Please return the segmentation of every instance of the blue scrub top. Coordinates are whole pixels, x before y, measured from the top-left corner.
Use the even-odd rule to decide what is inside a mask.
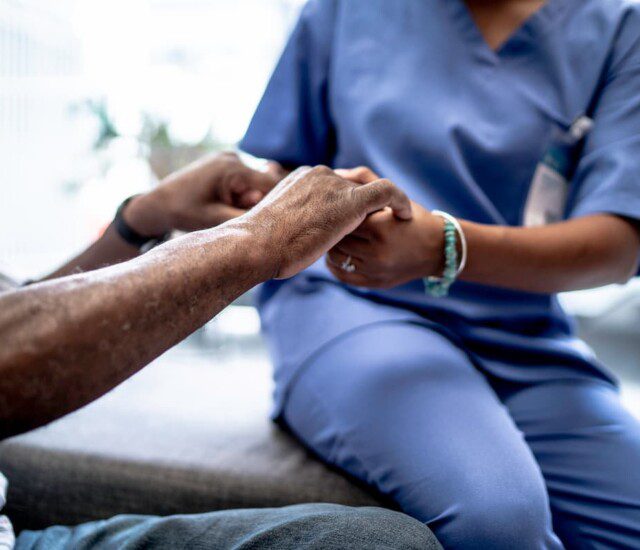
[[[625,0],[549,0],[496,53],[486,44],[463,0],[311,0],[305,7],[240,147],[247,152],[292,166],[324,164],[334,167],[368,166],[404,189],[411,198],[428,209],[440,209],[464,219],[487,224],[522,225],[523,208],[535,169],[556,130],[568,128],[578,115],[589,114],[595,122],[573,179],[566,214],[567,218],[607,212],[640,219],[640,5]],[[264,325],[276,365],[277,395],[281,396],[302,363],[334,338],[371,323],[401,320],[426,324],[460,343],[481,368],[497,376],[519,381],[596,375],[609,378],[585,344],[574,336],[572,324],[554,296],[510,291],[460,281],[445,299],[428,297],[420,280],[383,292],[343,287],[320,262],[291,281],[267,283],[262,292],[261,308]]]

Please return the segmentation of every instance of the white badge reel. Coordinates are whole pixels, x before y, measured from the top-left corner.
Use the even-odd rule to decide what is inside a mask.
[[[581,115],[571,126],[568,131],[556,134],[543,158],[538,164],[530,187],[523,215],[523,225],[528,227],[544,225],[561,221],[564,215],[571,180],[580,156],[584,140],[593,127],[593,119]]]

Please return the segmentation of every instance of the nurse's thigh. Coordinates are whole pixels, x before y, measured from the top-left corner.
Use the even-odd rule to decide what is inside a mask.
[[[403,511],[428,524],[446,548],[554,548],[560,546],[552,532],[548,501],[541,473],[520,433],[490,387],[461,350],[440,334],[420,325],[395,322],[374,324],[355,330],[325,346],[302,370],[290,390],[285,407],[285,421],[299,438],[328,462],[375,487],[397,501]]]
[[[523,432],[540,465],[548,487],[555,529],[568,548],[640,548],[640,423],[622,406],[615,386],[599,381],[565,381],[534,386],[505,397],[505,403]]]

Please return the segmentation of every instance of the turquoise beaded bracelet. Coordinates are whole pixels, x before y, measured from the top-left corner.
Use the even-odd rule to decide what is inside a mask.
[[[444,219],[444,232],[445,244],[444,248],[445,262],[444,271],[442,277],[428,277],[424,279],[425,291],[429,294],[435,297],[444,297],[448,295],[451,286],[465,266],[467,253],[466,240],[459,223],[451,216],[445,212],[437,211],[433,211],[432,214],[440,216]],[[462,258],[459,262],[458,247],[458,237],[460,240],[462,254]]]

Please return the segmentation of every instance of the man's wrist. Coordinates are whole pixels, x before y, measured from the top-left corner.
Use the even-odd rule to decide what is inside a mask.
[[[124,210],[122,214],[125,222],[134,230],[138,233],[144,236],[157,237],[164,235],[173,229],[170,218],[161,198],[155,191],[144,194],[134,197]]]
[[[259,282],[264,282],[273,279],[277,277],[282,267],[282,256],[283,250],[276,237],[277,233],[269,227],[258,220],[246,215],[230,221],[223,225],[236,228],[244,234],[245,250],[246,260],[252,270],[257,273],[260,280]]]

